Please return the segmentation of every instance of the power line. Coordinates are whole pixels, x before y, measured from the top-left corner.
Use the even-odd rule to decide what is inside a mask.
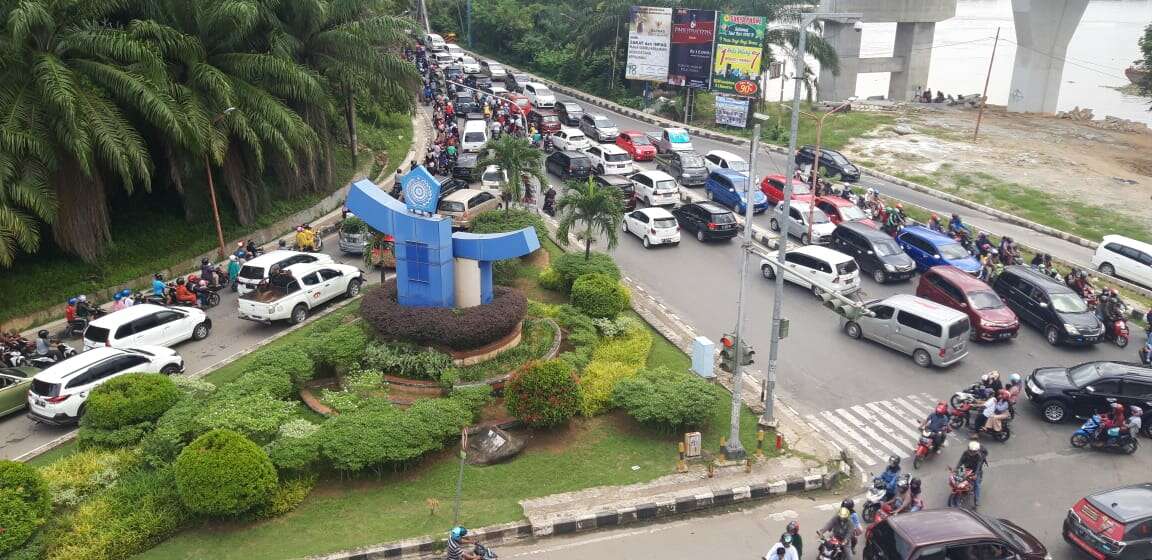
[[[952,43],[938,45],[934,45],[927,47],[921,47],[910,49],[914,51],[931,50],[939,48],[945,48],[992,40],[993,36],[988,36],[977,39]],[[886,51],[882,53],[878,52],[877,53],[861,54],[860,57],[872,57],[893,56],[890,52]]]
[[[1099,74],[1112,79],[1118,79],[1115,73],[1104,71],[1099,68],[1089,66],[1085,64],[1081,64],[1064,57],[1060,57],[1031,47],[1025,46],[1008,39],[1001,39],[1016,46],[1067,64],[1073,66]]]

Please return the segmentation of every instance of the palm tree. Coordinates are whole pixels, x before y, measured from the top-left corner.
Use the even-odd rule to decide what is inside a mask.
[[[490,165],[497,165],[508,177],[503,189],[507,201],[519,201],[523,199],[523,186],[527,179],[535,178],[540,186],[547,185],[548,180],[542,171],[543,152],[531,146],[526,139],[506,134],[487,143],[488,155],[476,163],[475,172],[479,174]],[[506,204],[506,211],[512,204]]]
[[[51,189],[47,187],[46,170],[36,162],[19,164],[8,159],[7,154],[0,154],[0,229],[0,266],[11,267],[17,252],[32,253],[38,249],[40,240],[39,222],[51,223],[55,217],[56,199]],[[11,175],[20,172],[23,176]]]
[[[556,204],[559,217],[557,236],[561,244],[567,244],[570,229],[578,222],[584,224],[584,231],[577,234],[577,239],[585,243],[585,259],[590,258],[591,244],[597,241],[595,234],[602,234],[606,239],[609,250],[615,248],[618,243],[618,230],[623,222],[624,206],[621,192],[613,187],[602,187],[590,177],[585,181],[573,181],[568,183],[565,193]]]

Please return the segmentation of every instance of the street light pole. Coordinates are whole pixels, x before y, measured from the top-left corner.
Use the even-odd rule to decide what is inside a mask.
[[[218,257],[222,260],[225,258],[226,252],[220,216],[214,186],[213,177],[209,152],[205,152],[205,164],[207,175],[209,191],[216,231],[218,239]],[[225,116],[236,109],[235,107],[229,107],[213,119],[211,123],[212,129]]]
[[[805,74],[805,54],[807,43],[807,29],[817,19],[859,19],[863,16],[858,14],[806,13],[800,19],[798,44],[794,64],[794,91],[790,129],[789,149],[787,154],[782,206],[782,219],[779,220],[781,229],[778,241],[778,260],[780,267],[786,262],[787,244],[789,237],[789,220],[792,192],[792,181],[795,174],[795,161],[794,156],[796,149],[800,108],[801,83]],[[772,428],[776,425],[774,410],[774,395],[779,352],[780,331],[784,296],[784,274],[778,273],[776,277],[771,328],[771,339],[769,357],[769,364],[763,387],[764,411],[759,423]]]
[[[743,460],[746,456],[746,452],[740,439],[740,419],[743,389],[742,364],[745,350],[748,346],[744,339],[743,327],[745,320],[745,297],[748,273],[748,262],[753,248],[751,235],[754,205],[753,200],[757,151],[761,128],[758,121],[753,128],[753,135],[751,140],[748,176],[745,187],[744,211],[745,219],[739,271],[740,279],[737,303],[737,316],[734,334],[736,341],[736,356],[732,368],[732,396],[730,422],[730,432],[723,451],[727,460]]]
[[[812,243],[812,237],[813,221],[815,206],[815,198],[817,191],[817,187],[819,176],[819,163],[821,155],[822,128],[826,118],[849,106],[855,100],[854,96],[840,105],[818,117],[816,132],[813,167],[810,173],[811,191],[813,195],[813,202],[809,204],[809,214],[807,222],[807,234],[809,243]]]

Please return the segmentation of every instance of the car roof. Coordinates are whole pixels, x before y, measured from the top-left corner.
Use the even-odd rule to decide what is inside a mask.
[[[1004,272],[1009,272],[1016,276],[1025,277],[1050,293],[1075,293],[1071,288],[1049,276],[1041,273],[1037,270],[1025,265],[1012,265],[1004,268]]]
[[[1144,252],[1152,255],[1152,244],[1141,241],[1121,235],[1111,234],[1102,237],[1101,245],[1106,243],[1115,242]]]
[[[935,274],[944,278],[958,287],[964,292],[985,291],[992,291],[988,284],[982,281],[968,273],[952,265],[940,265],[931,267],[927,272]]]
[[[807,201],[799,200],[790,200],[790,207],[796,209],[800,210],[802,213],[807,211],[811,206]],[[776,207],[779,209],[783,207],[783,201],[777,203]],[[815,211],[824,212],[817,208]]]
[[[689,133],[686,129],[679,127],[666,127],[662,129],[667,132],[681,132],[687,134]]]
[[[890,517],[886,520],[892,528],[903,536],[913,546],[920,546],[970,540],[989,539],[1001,540],[999,535],[988,527],[979,517],[969,511],[959,508],[947,508],[905,513]]]
[[[342,263],[330,262],[315,262],[311,263],[298,263],[285,268],[285,270],[292,272],[295,277],[322,268],[331,268],[339,270],[343,270],[349,268],[357,268],[353,265],[347,265]]]
[[[563,154],[572,159],[588,159],[588,155],[584,152],[572,150],[564,150],[562,151],[554,152],[557,154]]]
[[[646,170],[641,172],[634,175],[642,175],[646,176],[654,181],[675,180],[672,176],[662,171],[656,170]]]
[[[569,135],[575,134],[578,135],[584,135],[580,129],[572,127],[561,127],[560,132]]]
[[[871,303],[882,303],[902,309],[915,311],[929,319],[947,322],[966,318],[967,315],[959,311],[911,294],[895,294]]]
[[[958,244],[959,242],[948,236],[919,225],[912,225],[903,228],[902,233],[908,233],[913,234],[937,245],[946,244]]]
[[[444,201],[464,202],[472,197],[485,191],[477,190],[479,189],[463,188],[465,189],[460,189],[450,194],[443,198]]]
[[[37,368],[29,366],[22,366],[20,367],[10,367],[0,368],[0,375],[5,375],[18,378],[32,379],[37,373],[42,371]]]
[[[109,329],[162,310],[168,309],[164,306],[146,303],[141,303],[108,314],[92,321],[89,325],[101,328]]]
[[[691,203],[703,209],[711,214],[729,214],[733,212],[730,209],[712,201],[699,201],[701,202]]]
[[[597,147],[601,149],[604,153],[609,154],[628,154],[625,150],[614,144],[594,144],[593,147]]]
[[[547,85],[539,82],[531,81],[530,82],[526,82],[525,85],[529,85],[537,89],[548,89]]]
[[[470,129],[475,130],[477,129],[482,130],[488,130],[488,125],[484,121],[476,120],[467,120],[464,127],[465,132],[469,131]]]
[[[55,364],[43,370],[35,375],[35,379],[50,383],[57,383],[75,374],[79,370],[111,357],[132,353],[130,350],[101,346],[83,352]]]
[[[620,132],[620,134],[626,135],[630,137],[646,137],[646,134],[643,132],[635,130],[625,130]]]
[[[711,150],[705,155],[714,155],[726,160],[731,161],[746,161],[742,157],[730,152],[723,150]]]
[[[1152,516],[1152,483],[1143,483],[1134,485],[1107,490],[1090,495],[1086,499],[1094,506],[1109,516],[1122,522],[1130,522]]]
[[[671,218],[675,217],[666,209],[661,207],[649,207],[638,210],[653,219],[664,218]]]
[[[749,177],[743,173],[730,169],[716,169],[710,172],[710,175],[715,175],[722,176],[732,181],[746,181]]]
[[[847,229],[856,233],[864,237],[869,240],[876,241],[883,240],[892,241],[893,239],[890,235],[874,228],[858,222],[843,221],[836,227]]]
[[[834,153],[842,155],[839,151],[827,148],[822,146],[819,150],[823,153]],[[804,145],[801,149],[812,151],[816,150],[815,149],[815,145]]]
[[[773,179],[777,180],[782,183],[784,183],[785,179],[783,175],[777,175],[768,175],[764,177],[762,181],[766,181],[769,179]],[[808,185],[805,181],[799,179],[793,178],[792,182],[794,185],[797,184]]]
[[[295,256],[305,254],[299,251],[285,250],[275,250],[266,253],[244,263],[245,266],[265,267],[276,264],[285,259]]]
[[[837,207],[844,207],[855,206],[855,203],[838,196],[821,196],[816,199],[819,202],[824,202]]]
[[[798,253],[807,255],[835,264],[852,261],[852,257],[826,247],[818,245],[804,245],[787,251],[793,253]]]
[[[623,186],[630,185],[631,181],[627,177],[620,175],[598,175],[594,176],[603,183],[615,186]]]

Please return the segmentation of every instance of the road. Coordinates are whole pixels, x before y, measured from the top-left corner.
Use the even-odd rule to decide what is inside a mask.
[[[226,290],[221,295],[221,304],[209,310],[207,315],[213,320],[213,328],[209,337],[201,341],[189,341],[174,347],[186,361],[186,370],[189,374],[211,369],[221,362],[255,345],[289,326],[285,323],[277,323],[269,327],[237,318],[236,293]],[[0,421],[0,459],[9,459],[17,457],[69,432],[71,428],[52,427],[31,421],[23,414],[14,414]],[[340,255],[335,236],[329,236],[324,243],[325,252],[333,256],[336,261],[351,264],[361,264],[359,256]],[[369,283],[379,282],[379,274],[371,270],[367,275]],[[82,340],[76,339],[68,342],[79,349]]]
[[[972,344],[968,358],[948,369],[921,369],[908,357],[874,343],[851,340],[839,330],[838,317],[804,289],[787,284],[784,316],[791,319],[790,337],[782,342],[778,378],[778,397],[797,410],[819,432],[851,454],[863,471],[880,471],[888,454],[905,458],[905,469],[912,469],[908,457],[915,446],[918,425],[936,401],[977,380],[982,373],[997,369],[1005,379],[1013,371],[1025,376],[1038,366],[1071,365],[1090,360],[1135,360],[1135,347],[1124,350],[1105,344],[1087,348],[1051,347],[1035,329],[1025,326],[1016,340],[997,344]],[[1058,533],[1066,508],[1085,493],[1122,484],[1148,481],[1145,465],[1152,454],[1148,444],[1132,458],[1072,449],[1068,442],[1075,424],[1050,425],[1044,422],[1027,402],[1020,403],[1011,440],[1005,444],[989,442],[991,467],[985,479],[983,511],[1018,522],[1066,558],[1070,555]],[[686,235],[679,246],[644,249],[636,237],[623,233],[618,247],[610,251],[625,275],[645,288],[700,334],[716,340],[733,327],[736,315],[735,296],[738,289],[739,241],[702,243]],[[501,551],[502,556],[528,555],[543,546],[549,558],[588,557],[667,558],[671,549],[677,559],[697,557],[696,551],[722,552],[721,558],[750,557],[767,549],[763,539],[726,539],[730,533],[775,536],[785,523],[765,521],[765,514],[795,508],[808,528],[822,523],[832,512],[803,499],[795,506],[775,505],[729,516],[710,516],[688,522],[697,531],[623,529],[600,541],[601,535],[553,541]],[[758,351],[756,368],[766,369],[773,299],[773,284],[758,275],[758,259],[753,260],[745,335]],[[942,506],[947,490],[944,466],[954,464],[967,441],[967,431],[949,436],[949,446],[943,456],[921,468],[928,503]],[[914,292],[918,276],[909,282],[881,285],[863,277],[863,287],[867,298]],[[698,151],[723,148],[720,144],[694,139]],[[772,174],[784,161],[774,155],[775,163],[759,162]],[[616,116],[622,129],[640,125]],[[754,217],[755,224],[767,229],[767,216]]]

